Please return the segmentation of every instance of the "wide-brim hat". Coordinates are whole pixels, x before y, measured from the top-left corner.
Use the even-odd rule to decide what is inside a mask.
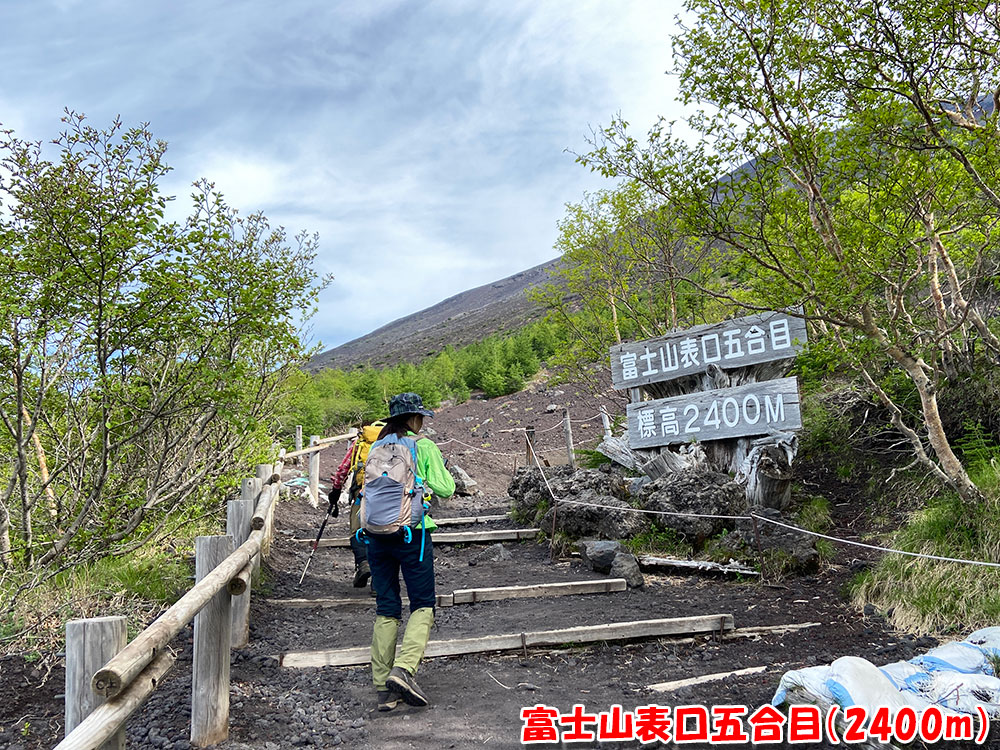
[[[392,397],[389,402],[389,417],[392,418],[412,414],[417,414],[430,417],[434,416],[433,412],[425,408],[419,395],[411,392],[406,392]]]

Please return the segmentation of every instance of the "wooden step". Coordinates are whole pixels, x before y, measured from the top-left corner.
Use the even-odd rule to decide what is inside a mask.
[[[616,578],[569,582],[561,582],[520,586],[493,587],[457,590],[451,594],[437,594],[437,607],[447,607],[463,604],[511,599],[541,597],[552,597],[619,592],[628,589],[625,579]],[[375,599],[369,596],[360,596],[349,598],[318,598],[308,599],[298,598],[265,600],[268,604],[289,608],[332,607],[347,606],[374,605]],[[403,603],[407,605],[408,599],[403,597]]]
[[[543,631],[535,631],[428,642],[424,657],[451,656],[474,653],[526,649],[530,646],[552,646],[570,643],[585,643],[669,636],[727,632],[734,628],[732,614],[715,614],[702,616],[610,623]],[[288,652],[278,657],[280,665],[290,668],[363,665],[370,662],[370,646],[322,651]]]
[[[496,522],[509,520],[508,516],[503,513],[498,515],[491,515],[445,518],[439,519],[435,518],[434,520],[438,527],[460,525],[467,525]]]
[[[505,541],[518,541],[535,538],[541,530],[537,528],[529,528],[527,529],[519,529],[484,531],[440,532],[434,532],[432,537],[434,545],[447,544],[490,544]],[[320,540],[318,547],[331,547],[342,548],[350,546],[350,537]],[[315,539],[295,538],[294,542],[312,544]],[[420,534],[418,529],[414,534]]]

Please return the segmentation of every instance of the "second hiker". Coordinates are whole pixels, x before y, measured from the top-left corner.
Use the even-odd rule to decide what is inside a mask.
[[[377,440],[385,422],[380,420],[361,427],[358,436],[351,444],[336,472],[331,478],[333,488],[329,496],[330,504],[337,503],[344,489],[348,489],[348,495],[350,530],[350,542],[355,562],[353,584],[354,588],[362,588],[367,585],[371,574],[367,556],[366,545],[356,536],[360,527],[360,506],[365,474],[365,464],[372,444]]]

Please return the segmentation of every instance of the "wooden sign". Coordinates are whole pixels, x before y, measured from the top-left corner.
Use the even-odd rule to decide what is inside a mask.
[[[713,363],[724,369],[734,368],[794,357],[803,349],[807,339],[805,320],[785,313],[766,312],[711,325],[700,326],[653,339],[616,345],[610,349],[613,387],[620,390],[705,372],[707,366]]]
[[[628,444],[633,449],[668,445],[695,441],[699,442],[767,434],[773,431],[789,431],[801,428],[800,402],[796,378],[790,377],[735,387],[698,392],[670,398],[632,403],[627,406]]]

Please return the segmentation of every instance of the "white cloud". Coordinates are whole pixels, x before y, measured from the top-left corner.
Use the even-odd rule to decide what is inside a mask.
[[[63,106],[85,111],[98,126],[120,112],[127,122],[150,121],[154,134],[171,142],[167,158],[175,168],[164,187],[180,197],[172,211],[185,214],[192,180],[207,176],[243,214],[259,209],[291,233],[302,229],[321,232],[320,267],[338,277],[323,297],[314,335],[330,346],[459,292],[550,259],[563,206],[602,184],[563,150],[585,151],[588,127],[605,125],[618,110],[641,132],[673,107],[668,36],[680,4],[658,0],[581,0],[577,2],[513,0],[335,3],[249,1],[236,5],[98,0],[86,4],[57,0],[58,13],[46,15],[16,4],[0,4],[0,24],[10,42],[0,49],[0,122],[13,122],[22,136],[43,139],[54,136]],[[404,279],[415,292],[389,295],[378,306],[370,304],[388,284]]]

